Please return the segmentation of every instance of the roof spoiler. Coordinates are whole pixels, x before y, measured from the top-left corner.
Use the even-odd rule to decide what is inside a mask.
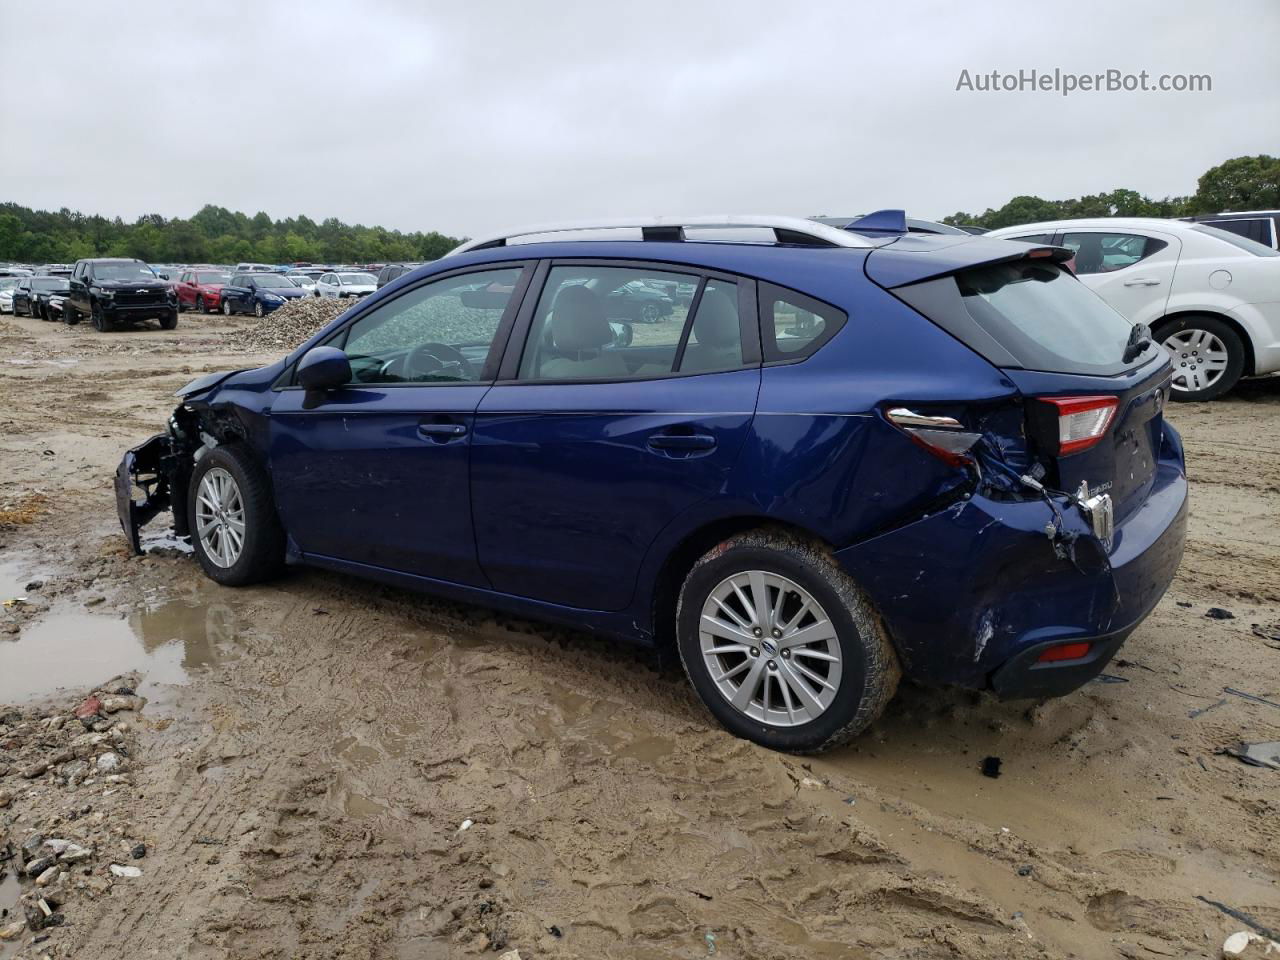
[[[905,210],[899,209],[886,209],[873,212],[847,224],[842,229],[847,231],[865,234],[884,235],[904,235],[908,233]]]

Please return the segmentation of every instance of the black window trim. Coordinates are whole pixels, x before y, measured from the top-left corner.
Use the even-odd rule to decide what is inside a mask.
[[[826,345],[848,323],[848,312],[840,307],[789,287],[768,281],[758,281],[759,288],[773,288],[796,298],[795,304],[811,313],[819,313],[805,303],[812,304],[826,310],[834,311],[840,319],[838,323],[829,325],[802,350],[794,352],[784,352],[777,349],[776,332],[774,328],[772,312],[765,309],[765,304],[771,301],[766,289],[757,290],[760,335],[764,349],[764,366],[776,366],[800,363],[810,358]]]
[[[752,319],[756,314],[755,279],[687,262],[603,257],[574,257],[542,260],[529,287],[504,354],[495,385],[541,386],[664,381],[697,376],[707,376],[760,368],[761,363],[760,328]],[[559,266],[574,267],[580,266],[648,270],[678,273],[688,276],[696,282],[695,296],[699,298],[708,281],[717,280],[735,284],[738,292],[738,307],[743,362],[740,367],[718,371],[665,372],[648,376],[620,378],[521,379],[519,369],[537,307],[551,269]],[[690,331],[696,304],[692,300],[678,349],[682,349]]]
[[[517,313],[528,291],[536,262],[527,259],[472,264],[424,277],[418,282],[374,303],[372,295],[357,303],[354,314],[328,336],[310,347],[335,346],[344,350],[346,338],[352,325],[371,313],[429,284],[472,273],[517,269],[521,271],[493,338],[479,377],[473,381],[408,382],[372,383],[365,385],[370,388],[440,388],[492,384]],[[294,358],[272,385],[272,391],[302,390],[296,381],[297,365],[307,351],[302,351]]]

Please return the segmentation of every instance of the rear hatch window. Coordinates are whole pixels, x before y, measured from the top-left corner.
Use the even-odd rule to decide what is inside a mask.
[[[1151,359],[1152,346],[1126,361],[1124,356],[1133,325],[1057,263],[1026,259],[977,267],[940,278],[892,290],[896,294],[998,367],[1112,377]]]

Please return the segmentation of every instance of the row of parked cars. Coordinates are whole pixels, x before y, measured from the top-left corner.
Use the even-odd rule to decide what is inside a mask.
[[[985,233],[986,237],[1064,248],[1072,253],[1064,266],[1124,317],[1143,326],[1174,357],[1173,389],[1175,399],[1211,400],[1229,391],[1241,378],[1280,372],[1280,211],[1252,211],[1188,220],[1121,218],[1058,221],[1007,227]],[[281,268],[243,262],[234,271],[214,266],[151,268],[140,261],[96,259],[37,268],[40,276],[0,278],[0,310],[74,322],[88,316],[100,330],[131,319],[157,318],[165,329],[175,327],[179,311],[265,314],[303,295],[358,300],[420,265],[390,263],[375,274],[358,269],[317,266]],[[629,283],[609,292],[605,300],[611,321],[659,323],[692,298],[692,285],[650,279]],[[812,217],[820,223],[893,240],[896,221],[873,218]],[[902,217],[907,235],[971,236],[979,230]],[[1072,325],[1072,317],[1061,317],[1060,324]],[[620,338],[632,333],[624,325]]]

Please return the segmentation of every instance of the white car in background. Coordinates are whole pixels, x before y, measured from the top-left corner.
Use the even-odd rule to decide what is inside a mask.
[[[360,272],[330,272],[321,276],[315,285],[318,296],[336,298],[363,297],[376,291],[376,277],[372,274]]]
[[[1065,246],[1076,252],[1069,264],[1080,279],[1129,320],[1149,326],[1156,341],[1169,350],[1174,363],[1173,400],[1213,400],[1230,390],[1241,377],[1280,372],[1280,252],[1238,235],[1203,224],[1151,218],[1101,218],[1037,223],[991,230],[986,237]]]
[[[12,276],[14,277],[0,277],[0,314],[5,313],[11,314],[14,312],[13,303],[13,293],[15,288],[22,277]]]
[[[317,285],[316,280],[307,274],[291,272],[286,274],[286,278],[290,280],[304,290],[305,295],[310,296],[318,296]]]

